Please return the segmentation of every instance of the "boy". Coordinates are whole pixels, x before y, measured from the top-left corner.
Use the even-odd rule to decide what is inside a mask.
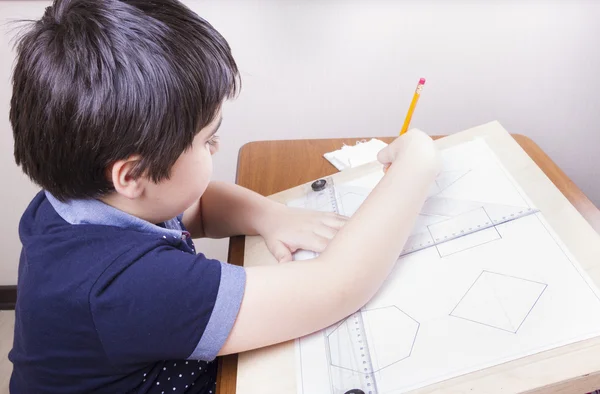
[[[222,103],[237,91],[237,68],[226,41],[206,22],[175,0],[56,0],[19,42],[10,115],[14,135],[16,162],[42,189],[26,210],[18,227],[23,247],[20,261],[14,346],[9,357],[15,365],[10,385],[12,393],[178,393],[215,393],[216,356],[249,350],[302,336],[328,326],[356,311],[377,291],[400,252],[439,166],[432,140],[422,133],[410,132],[379,153],[379,161],[392,167],[351,220],[332,215],[290,209],[237,186],[209,181],[218,141],[215,134],[222,120]],[[227,237],[238,234],[260,234],[280,264],[247,269],[222,263],[196,253],[191,237]],[[322,252],[315,260],[294,262],[291,254],[299,248]]]

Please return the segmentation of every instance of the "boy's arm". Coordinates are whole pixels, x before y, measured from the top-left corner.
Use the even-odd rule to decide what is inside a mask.
[[[184,213],[183,222],[190,232],[193,238],[207,237],[212,238],[223,238],[238,235],[260,235],[260,224],[266,217],[279,208],[278,204],[254,192],[237,185],[213,181],[208,186],[201,199]]]
[[[316,212],[304,209],[290,208],[242,187],[221,182],[211,182],[199,202],[185,212],[183,222],[193,238],[207,237],[212,238],[220,238],[238,235],[261,235],[265,239],[268,249],[281,262],[291,261],[293,252],[299,249],[305,249],[321,252],[346,221],[345,217],[331,213]]]
[[[246,269],[246,286],[240,310],[231,332],[220,354],[236,353],[297,338],[326,327],[346,317],[362,307],[377,291],[393,267],[412,229],[417,216],[439,168],[439,157],[431,139],[423,133],[412,131],[399,138],[380,153],[379,158],[382,163],[393,163],[387,173],[358,210],[329,244],[326,250],[315,259]]]

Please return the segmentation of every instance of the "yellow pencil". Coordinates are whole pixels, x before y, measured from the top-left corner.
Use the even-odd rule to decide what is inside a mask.
[[[420,96],[422,90],[425,83],[425,78],[420,78],[407,114],[402,128],[400,132],[400,136],[405,133],[406,133],[408,129],[418,100]],[[383,169],[384,173],[386,173],[390,166],[390,164],[386,164]]]
[[[399,135],[405,134],[408,129],[418,100],[420,96],[422,90],[425,83],[425,79],[421,77],[417,86],[411,103],[407,114],[402,128]]]

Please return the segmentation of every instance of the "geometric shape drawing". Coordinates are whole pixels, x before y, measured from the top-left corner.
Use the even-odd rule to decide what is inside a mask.
[[[378,394],[378,377],[380,371],[410,357],[419,329],[419,323],[396,306],[390,306],[375,309],[359,311],[336,325],[325,331],[327,357],[329,362],[329,371],[332,393],[338,394],[353,393]]]
[[[444,171],[440,172],[436,178],[435,183],[442,192],[444,190],[469,173],[472,170],[468,169],[466,170],[458,170]]]
[[[457,253],[498,240],[502,238],[496,227],[492,227],[484,230],[469,234],[468,236],[464,236],[442,243],[435,245],[441,258]]]
[[[512,333],[516,333],[522,325],[536,304],[548,285],[531,280],[487,271],[483,271],[463,296],[450,315],[459,318]]]
[[[494,229],[490,231],[484,230],[536,213],[537,210],[527,207],[516,207],[470,201],[464,201],[441,197],[432,197],[426,201],[417,219],[410,235],[407,239],[399,257],[431,247],[436,245],[441,258],[482,244],[501,239],[500,233]],[[453,240],[458,241],[439,246]]]
[[[525,206],[511,206],[464,200],[458,200],[442,197],[431,197],[424,204],[411,233],[405,242],[404,247],[399,256],[402,256],[434,246],[438,246],[438,251],[441,257],[456,253],[467,249],[502,238],[499,232],[489,231],[477,234],[487,229],[536,213],[538,210]],[[470,237],[440,248],[439,245],[466,236]]]
[[[549,224],[482,138],[441,151],[443,170],[432,185],[401,251],[398,263],[367,307],[317,333],[298,339],[298,394],[388,394],[406,392],[435,391],[438,383],[493,366],[536,354],[547,349],[600,335],[600,292],[586,276],[576,259],[561,244]],[[335,182],[335,193],[330,193],[331,203],[340,209],[339,213],[351,216],[369,193],[386,176],[379,169],[359,175],[347,184],[343,179]],[[305,196],[299,196],[297,206],[314,209],[319,202],[313,203],[312,189],[306,188]],[[371,309],[372,305],[387,306],[380,309]]]
[[[493,225],[491,220],[487,214],[484,208],[478,208],[455,216],[451,218],[428,226],[429,231],[436,242],[443,242],[447,240],[463,236],[480,230],[483,228],[487,228]]]
[[[401,361],[410,356],[415,342],[419,327],[419,323],[407,314],[395,306],[390,306],[376,309],[361,311],[351,316],[333,330],[328,336],[328,348],[331,365],[358,373],[374,373]],[[370,357],[370,362],[365,361],[366,356]],[[355,349],[360,351],[355,354]]]
[[[421,213],[426,214],[448,217],[453,217],[483,206],[482,202],[477,202],[466,200],[459,200],[450,198],[434,196],[426,200],[421,209]]]

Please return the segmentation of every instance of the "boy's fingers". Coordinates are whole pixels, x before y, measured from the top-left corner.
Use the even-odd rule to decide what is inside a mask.
[[[266,243],[267,247],[280,264],[281,263],[292,261],[292,255],[288,247],[281,242],[277,240],[271,241],[267,240]]]
[[[328,240],[332,240],[336,233],[337,233],[337,229],[324,225],[323,225],[314,229],[314,234],[320,237],[326,238]]]
[[[315,232],[310,238],[306,240],[306,245],[301,245],[300,248],[301,249],[309,250],[314,252],[319,253],[323,252],[329,243],[329,239]]]
[[[343,227],[346,222],[347,222],[347,218],[337,215],[335,216],[326,216],[322,219],[322,223],[326,226],[330,227],[334,229],[338,230]]]
[[[380,163],[384,164],[388,164],[394,161],[393,153],[389,146],[386,146],[386,147],[379,151],[377,155],[377,158]]]

